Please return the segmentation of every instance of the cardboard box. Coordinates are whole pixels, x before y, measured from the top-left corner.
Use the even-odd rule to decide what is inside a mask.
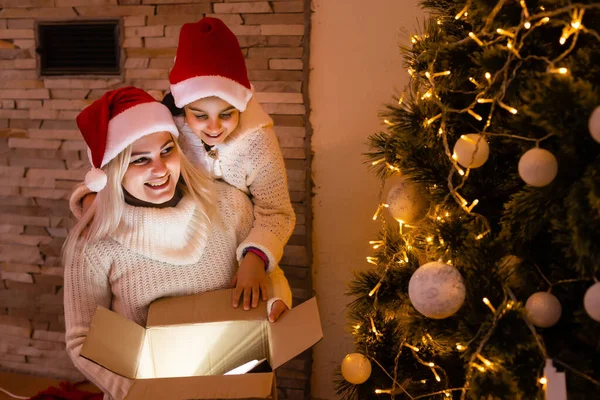
[[[97,309],[81,352],[82,356],[120,375],[135,380],[126,399],[210,399],[267,398],[277,394],[274,388],[275,372],[248,373],[236,375],[223,375],[228,372],[254,360],[267,359],[274,370],[319,341],[323,336],[316,299],[312,298],[299,306],[285,312],[276,323],[269,323],[266,317],[266,304],[262,301],[258,308],[247,311],[231,307],[231,290],[223,290],[190,296],[160,299],[151,304],[146,327],[142,327],[114,312],[101,307]]]

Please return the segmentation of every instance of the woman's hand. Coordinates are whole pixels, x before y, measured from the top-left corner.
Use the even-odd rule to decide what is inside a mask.
[[[232,286],[234,286],[232,302],[233,307],[236,308],[239,306],[240,296],[243,296],[243,306],[244,310],[257,307],[262,294],[263,301],[268,300],[267,278],[264,261],[257,255],[249,251],[244,257],[237,272],[232,281]]]
[[[269,313],[268,318],[270,322],[276,322],[281,315],[288,309],[284,302],[281,300],[277,300],[273,305]]]

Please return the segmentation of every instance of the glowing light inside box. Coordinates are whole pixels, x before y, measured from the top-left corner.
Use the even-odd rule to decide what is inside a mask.
[[[259,327],[265,321],[229,321],[225,322],[182,325],[173,327],[153,327],[148,329],[138,364],[137,379],[201,376],[206,375],[241,374],[249,371],[266,357],[268,352],[267,333],[266,327]]]
[[[139,362],[138,364],[137,379],[149,379],[155,377],[155,372],[154,372],[152,355],[149,342],[149,334],[145,334],[144,343],[142,349]]]

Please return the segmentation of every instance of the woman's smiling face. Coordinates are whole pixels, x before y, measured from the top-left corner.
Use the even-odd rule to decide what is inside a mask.
[[[134,197],[143,201],[155,204],[162,204],[172,199],[175,194],[176,188],[180,175],[180,155],[175,147],[174,139],[169,132],[158,132],[144,136],[132,144],[132,150],[130,162],[122,181],[123,188]]]

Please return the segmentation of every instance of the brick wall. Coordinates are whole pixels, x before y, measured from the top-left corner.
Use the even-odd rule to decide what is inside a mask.
[[[172,65],[181,24],[209,15],[221,18],[236,33],[246,55],[250,78],[256,89],[258,99],[273,118],[286,163],[291,196],[297,216],[297,226],[284,254],[282,265],[292,286],[296,304],[312,294],[309,269],[310,259],[310,199],[307,182],[309,161],[308,143],[310,130],[306,125],[308,49],[307,37],[309,16],[306,0],[246,1],[136,0],[1,0],[0,5],[0,357],[0,369],[56,377],[76,379],[78,375],[64,351],[64,326],[62,293],[63,273],[60,257],[61,246],[71,224],[67,201],[74,183],[82,180],[89,167],[85,150],[74,120],[79,111],[107,90],[132,84],[148,91],[159,100],[168,88],[168,72]],[[40,77],[36,52],[35,20],[66,20],[122,17],[123,74],[119,77]],[[304,399],[309,397],[310,351],[278,369],[279,396],[284,399]]]

